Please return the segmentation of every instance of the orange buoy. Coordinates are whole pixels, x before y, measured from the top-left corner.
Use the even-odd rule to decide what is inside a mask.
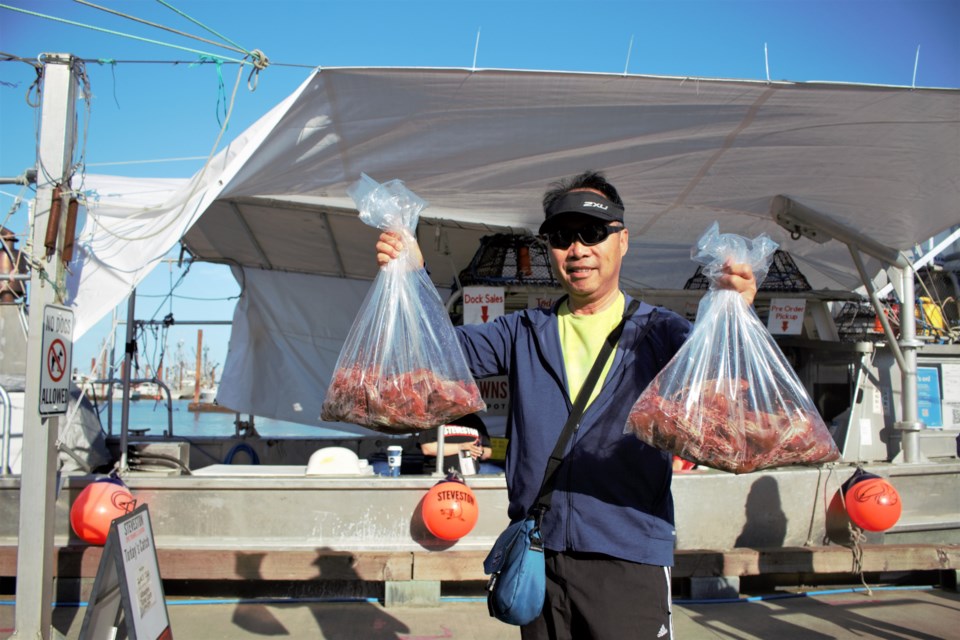
[[[112,479],[102,479],[88,485],[79,495],[70,510],[70,523],[75,534],[84,541],[96,545],[103,545],[106,541],[112,520],[129,513],[136,505],[135,499],[126,487],[121,483]]]
[[[876,532],[887,530],[899,520],[902,510],[902,505],[898,492],[887,480],[877,477],[870,477],[862,480],[851,485],[844,495],[847,512],[852,522],[863,529]]]
[[[478,505],[473,491],[462,481],[453,476],[449,477],[433,486],[427,493],[422,504],[422,515],[425,526],[436,537],[443,540],[457,540],[468,534],[474,527],[478,519]]]

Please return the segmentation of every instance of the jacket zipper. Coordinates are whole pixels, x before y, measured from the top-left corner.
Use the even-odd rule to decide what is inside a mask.
[[[565,493],[567,512],[566,510],[565,525],[564,546],[574,551],[578,550],[572,545],[571,534],[571,528],[572,496],[571,492],[567,491]],[[639,334],[635,340],[633,345],[638,346],[646,338],[658,313],[655,307],[649,315],[646,323],[640,330]],[[567,458],[567,454],[573,451],[578,442],[579,430],[583,421],[584,416],[591,407],[588,405],[573,429],[573,435],[569,446],[565,455],[565,459]],[[571,472],[571,460],[566,460],[564,478],[565,482],[568,479]],[[601,390],[594,402],[600,399],[604,392],[603,386],[601,386]],[[617,347],[619,347],[619,339]]]

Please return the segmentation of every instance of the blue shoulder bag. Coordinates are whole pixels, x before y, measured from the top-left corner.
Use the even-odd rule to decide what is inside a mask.
[[[610,354],[622,334],[626,319],[631,316],[639,306],[639,300],[633,300],[618,325],[607,338],[580,391],[548,462],[538,498],[524,519],[512,523],[501,533],[484,562],[484,572],[490,576],[488,584],[488,608],[491,616],[509,624],[524,626],[535,620],[541,613],[546,595],[545,559],[540,527],[543,516],[550,506],[556,472],[562,462],[566,445],[575,429]],[[652,316],[645,327],[650,327]]]

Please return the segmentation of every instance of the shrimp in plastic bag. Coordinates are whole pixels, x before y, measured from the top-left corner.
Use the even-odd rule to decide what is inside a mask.
[[[719,225],[714,222],[691,251],[692,259],[705,265],[703,272],[712,282],[699,305],[696,324],[686,342],[637,399],[630,412],[624,433],[634,433],[644,442],[701,465],[739,474],[784,465],[824,463],[838,459],[840,454],[828,430],[806,390],[759,318],[736,291],[714,287],[726,262],[751,264],[757,282],[763,282],[777,244],[764,234],[751,241],[735,234],[719,234]]]
[[[382,268],[375,279],[345,340],[321,412],[322,420],[349,422],[387,433],[410,433],[435,427],[486,407],[467,365],[451,322],[437,291],[424,270],[405,252]],[[427,204],[396,179],[382,185],[365,175],[347,190],[357,205],[363,222],[379,229],[397,231],[412,243],[420,212]]]

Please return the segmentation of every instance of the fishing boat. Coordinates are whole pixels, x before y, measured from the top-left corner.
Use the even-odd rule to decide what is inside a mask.
[[[431,277],[454,311],[462,289],[447,293],[489,236],[530,237],[540,222],[538,190],[584,163],[603,168],[622,189],[632,236],[621,279],[630,294],[691,314],[704,291],[684,288],[691,244],[709,223],[718,219],[724,232],[775,237],[810,283],[808,290],[760,292],[756,312],[767,315],[775,301],[789,300],[800,310],[795,332],[776,339],[830,426],[843,458],[837,463],[736,475],[704,468],[675,476],[678,579],[702,579],[729,586],[745,575],[849,573],[851,549],[868,547],[865,566],[881,571],[955,570],[960,562],[960,469],[955,442],[960,429],[960,349],[953,307],[937,304],[945,319],[939,332],[916,331],[918,270],[941,273],[921,284],[956,288],[956,264],[957,216],[956,91],[855,85],[742,81],[490,70],[345,68],[316,70],[297,90],[239,137],[191,181],[155,181],[86,174],[85,186],[101,195],[86,205],[92,224],[81,233],[89,257],[126,238],[122,253],[150,262],[179,242],[193,259],[229,265],[243,285],[216,400],[236,413],[236,433],[227,438],[132,435],[125,428],[107,441],[126,485],[149,506],[158,548],[169,578],[211,577],[209,562],[197,567],[200,554],[217,559],[220,579],[308,579],[331,557],[345,558],[358,576],[408,595],[443,582],[482,580],[481,559],[506,523],[506,487],[502,473],[471,478],[481,515],[473,531],[454,543],[435,538],[424,528],[418,505],[437,476],[404,472],[399,479],[361,473],[328,475],[309,466],[312,455],[329,447],[347,447],[374,469],[387,445],[401,443],[406,461],[417,455],[411,440],[317,418],[340,348],[377,269],[371,251],[377,232],[360,221],[345,189],[365,171],[400,180],[429,201],[418,228]],[[828,530],[826,503],[859,467],[893,482],[903,500],[903,515],[896,525],[853,542]],[[26,500],[27,473],[54,473],[27,468],[0,478],[0,561],[8,576],[21,522],[53,499],[53,546],[88,552],[68,526],[69,507],[96,474],[68,474],[58,495]],[[71,272],[76,336],[125,298],[132,318],[140,272],[103,263]],[[270,439],[255,431],[259,416],[351,431],[351,437]],[[558,293],[547,284],[530,283],[514,273],[502,285],[506,312]],[[843,341],[838,323],[847,304],[883,331],[872,335],[861,324]],[[150,222],[130,215],[125,194],[154,193]],[[897,293],[898,334],[887,320],[889,291]],[[491,415],[492,434],[506,437],[502,416]],[[504,406],[510,398],[488,396],[489,405]],[[937,408],[940,425],[920,411]],[[938,377],[918,386],[918,372]],[[96,225],[110,225],[110,236],[96,233]],[[914,170],[901,171],[906,156]]]

